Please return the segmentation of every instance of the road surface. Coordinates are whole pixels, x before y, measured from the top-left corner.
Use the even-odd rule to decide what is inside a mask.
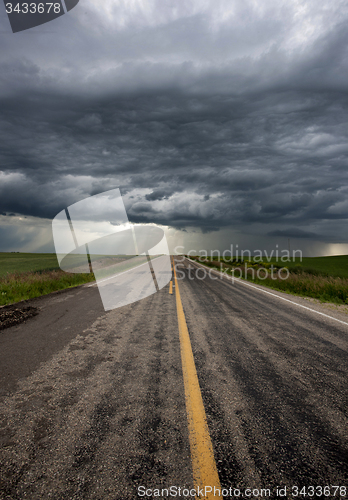
[[[0,472],[0,499],[15,500],[63,499],[124,500],[154,496],[164,490],[162,498],[170,498],[165,489],[179,498],[191,498],[183,488],[193,491],[195,475],[184,385],[177,309],[178,295],[169,293],[169,286],[138,302],[105,313],[96,287],[87,285],[29,302],[40,308],[40,313],[26,322],[0,332],[0,435],[1,449]],[[348,317],[336,314],[341,323],[298,306],[309,303],[298,298],[291,302],[241,283],[233,283],[214,274],[203,279],[204,271],[191,262],[176,260],[177,283],[192,350],[218,477],[226,498],[286,497],[291,498],[344,498],[348,496],[348,383]]]

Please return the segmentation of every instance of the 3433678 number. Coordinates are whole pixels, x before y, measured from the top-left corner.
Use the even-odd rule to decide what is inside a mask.
[[[15,13],[21,13],[25,14],[29,13],[33,14],[38,13],[40,14],[53,12],[56,14],[60,13],[61,7],[61,3],[38,3],[40,4],[32,3],[23,3],[21,6],[18,2],[14,7],[12,3],[6,3],[6,11],[8,14]]]
[[[293,486],[291,493],[293,497],[298,497],[302,498],[307,497],[345,497],[347,494],[347,488],[344,486],[326,485],[328,486],[309,486],[301,488],[297,486]]]

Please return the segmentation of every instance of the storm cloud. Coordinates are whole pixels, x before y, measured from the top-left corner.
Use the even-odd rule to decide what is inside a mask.
[[[231,228],[247,235],[304,238],[334,243],[347,242],[348,192],[347,92],[348,72],[348,9],[345,2],[222,1],[190,1],[181,6],[176,2],[142,1],[128,2],[82,0],[74,10],[46,26],[12,35],[5,15],[1,20],[0,129],[0,212],[50,220],[66,206],[86,197],[116,187],[120,187],[130,220],[135,223],[154,223],[182,230],[199,230],[205,233]]]

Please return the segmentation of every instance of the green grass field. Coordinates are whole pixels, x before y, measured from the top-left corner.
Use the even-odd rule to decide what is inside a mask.
[[[281,260],[274,257],[268,260],[266,258],[262,260],[262,264],[258,258],[257,262],[261,264],[259,265],[271,263],[279,267],[287,267],[290,271],[299,269],[310,274],[320,274],[324,276],[328,276],[344,278],[348,278],[348,255],[341,255],[337,256],[313,257],[306,257],[293,259],[289,262],[282,262]],[[229,264],[231,259],[227,258],[220,261]],[[248,262],[252,263],[254,259],[244,259],[244,262]],[[209,258],[210,261],[215,261],[219,260],[215,256],[213,259]],[[193,257],[198,259],[198,256]],[[240,257],[238,262],[241,262]]]
[[[57,259],[56,254],[12,253],[0,253],[0,306],[10,304],[44,295],[56,291],[80,285],[89,282],[94,281],[95,277],[93,273],[70,272],[65,272],[60,269]],[[147,262],[147,258],[143,256],[139,256],[134,259],[129,256],[115,256],[95,255],[93,263],[95,272],[97,273],[99,279],[117,273],[122,272],[142,263]],[[83,261],[80,255],[69,257],[68,268],[77,268]]]
[[[0,252],[0,278],[9,273],[19,273],[30,272],[45,271],[58,270],[59,267],[56,254],[18,253]]]
[[[288,293],[305,297],[310,297],[318,299],[323,302],[330,302],[338,304],[348,304],[348,255],[336,256],[296,259],[289,262],[283,262],[274,258],[255,263],[253,259],[244,259],[244,261],[229,258],[218,260],[217,256],[212,259],[209,258],[203,262],[197,255],[193,259],[201,262],[209,267],[217,267],[221,266],[226,269],[228,274],[248,279],[249,281]],[[286,273],[282,273],[277,276],[277,271],[283,267],[287,267],[289,271],[289,275],[286,279],[282,279]],[[275,279],[270,278],[270,269],[272,265],[276,270]],[[256,273],[263,268],[266,269],[265,273],[262,272],[261,280]],[[247,266],[248,270],[245,274],[245,266]]]
[[[54,291],[60,290],[80,285],[95,280],[93,273],[80,273],[76,274],[63,272],[59,267],[56,255],[52,254],[16,253],[0,253],[0,306],[14,303],[48,294]]]
[[[338,256],[316,257],[303,257],[302,261],[298,258],[295,259],[295,262],[285,262],[283,263],[280,261],[277,262],[275,258],[271,258],[271,263],[288,267],[289,271],[293,269],[300,265],[304,271],[316,271],[323,274],[328,276],[344,278],[348,278],[348,255],[340,255]]]

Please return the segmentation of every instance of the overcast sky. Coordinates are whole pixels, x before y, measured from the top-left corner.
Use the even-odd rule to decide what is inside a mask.
[[[16,34],[11,32],[4,5],[0,2],[0,250],[53,251],[50,220],[67,206],[88,196],[119,187],[124,198],[129,218],[134,223],[154,223],[167,227],[171,245],[227,248],[230,243],[254,249],[288,245],[288,240],[307,254],[330,253],[348,253],[348,143],[347,139],[348,77],[348,5],[346,0],[293,0],[80,0],[79,4],[67,14],[47,24]]]

